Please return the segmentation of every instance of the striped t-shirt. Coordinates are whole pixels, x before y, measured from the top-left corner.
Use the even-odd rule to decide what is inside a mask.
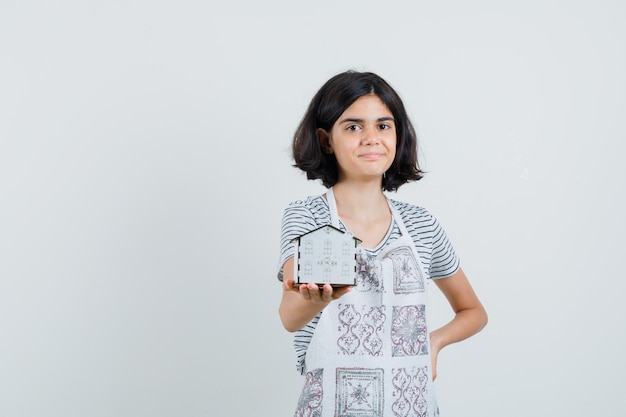
[[[399,213],[415,245],[426,274],[428,278],[436,279],[447,277],[455,273],[459,267],[459,260],[443,229],[435,217],[422,207],[390,199],[390,203]],[[295,243],[293,239],[322,226],[331,224],[330,210],[326,199],[321,196],[311,196],[306,199],[292,202],[284,211],[282,221],[280,247],[280,256],[278,268],[278,279],[283,280],[282,264],[295,254]],[[320,313],[303,328],[295,332],[294,339],[294,346],[297,356],[297,369],[303,375],[305,371],[304,364],[305,356],[316,326],[322,313]],[[376,248],[364,250],[375,255],[402,235],[400,229],[395,220],[386,236]],[[346,231],[346,227],[340,220],[339,225],[341,230]]]

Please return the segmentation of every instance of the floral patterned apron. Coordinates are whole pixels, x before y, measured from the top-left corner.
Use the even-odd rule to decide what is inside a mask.
[[[351,292],[332,302],[324,309],[307,350],[305,383],[297,406],[295,417],[387,417],[433,417],[439,415],[432,379],[431,359],[426,314],[428,280],[414,244],[400,216],[390,203],[393,218],[402,233],[400,237],[375,255],[360,247],[357,256],[357,285]],[[328,189],[327,196],[333,226],[339,228],[339,218],[332,189]]]

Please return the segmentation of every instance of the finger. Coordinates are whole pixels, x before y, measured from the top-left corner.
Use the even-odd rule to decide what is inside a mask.
[[[321,287],[316,284],[309,284],[309,291],[311,295],[311,300],[317,303],[322,301],[322,287]]]
[[[333,298],[333,289],[331,285],[327,284],[325,284],[322,288],[321,300],[325,302],[330,302]]]
[[[304,299],[309,300],[311,299],[311,295],[307,285],[300,285],[299,287],[299,291],[301,295]]]
[[[311,283],[309,284],[308,285],[308,290],[312,301],[315,302],[320,302],[321,300],[321,294],[320,289],[316,284],[312,283]]]
[[[298,292],[300,291],[301,285],[300,284],[296,284],[295,281],[291,281],[290,286],[290,290],[293,291]]]
[[[300,290],[300,286],[295,284],[295,281],[291,279],[292,280],[286,280],[286,282],[284,284],[284,289],[287,291],[292,291],[299,292]]]

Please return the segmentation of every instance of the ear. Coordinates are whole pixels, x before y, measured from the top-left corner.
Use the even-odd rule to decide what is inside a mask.
[[[319,127],[316,131],[321,147],[324,152],[328,154],[332,154],[333,152],[330,136],[324,129],[320,128]]]

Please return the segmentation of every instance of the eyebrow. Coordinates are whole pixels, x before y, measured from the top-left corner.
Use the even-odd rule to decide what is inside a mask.
[[[347,118],[340,121],[339,124],[347,123],[351,122],[354,123],[362,123],[366,120],[362,119],[356,118]],[[377,121],[375,122],[391,121],[395,123],[395,120],[391,117],[382,117],[375,120]]]

